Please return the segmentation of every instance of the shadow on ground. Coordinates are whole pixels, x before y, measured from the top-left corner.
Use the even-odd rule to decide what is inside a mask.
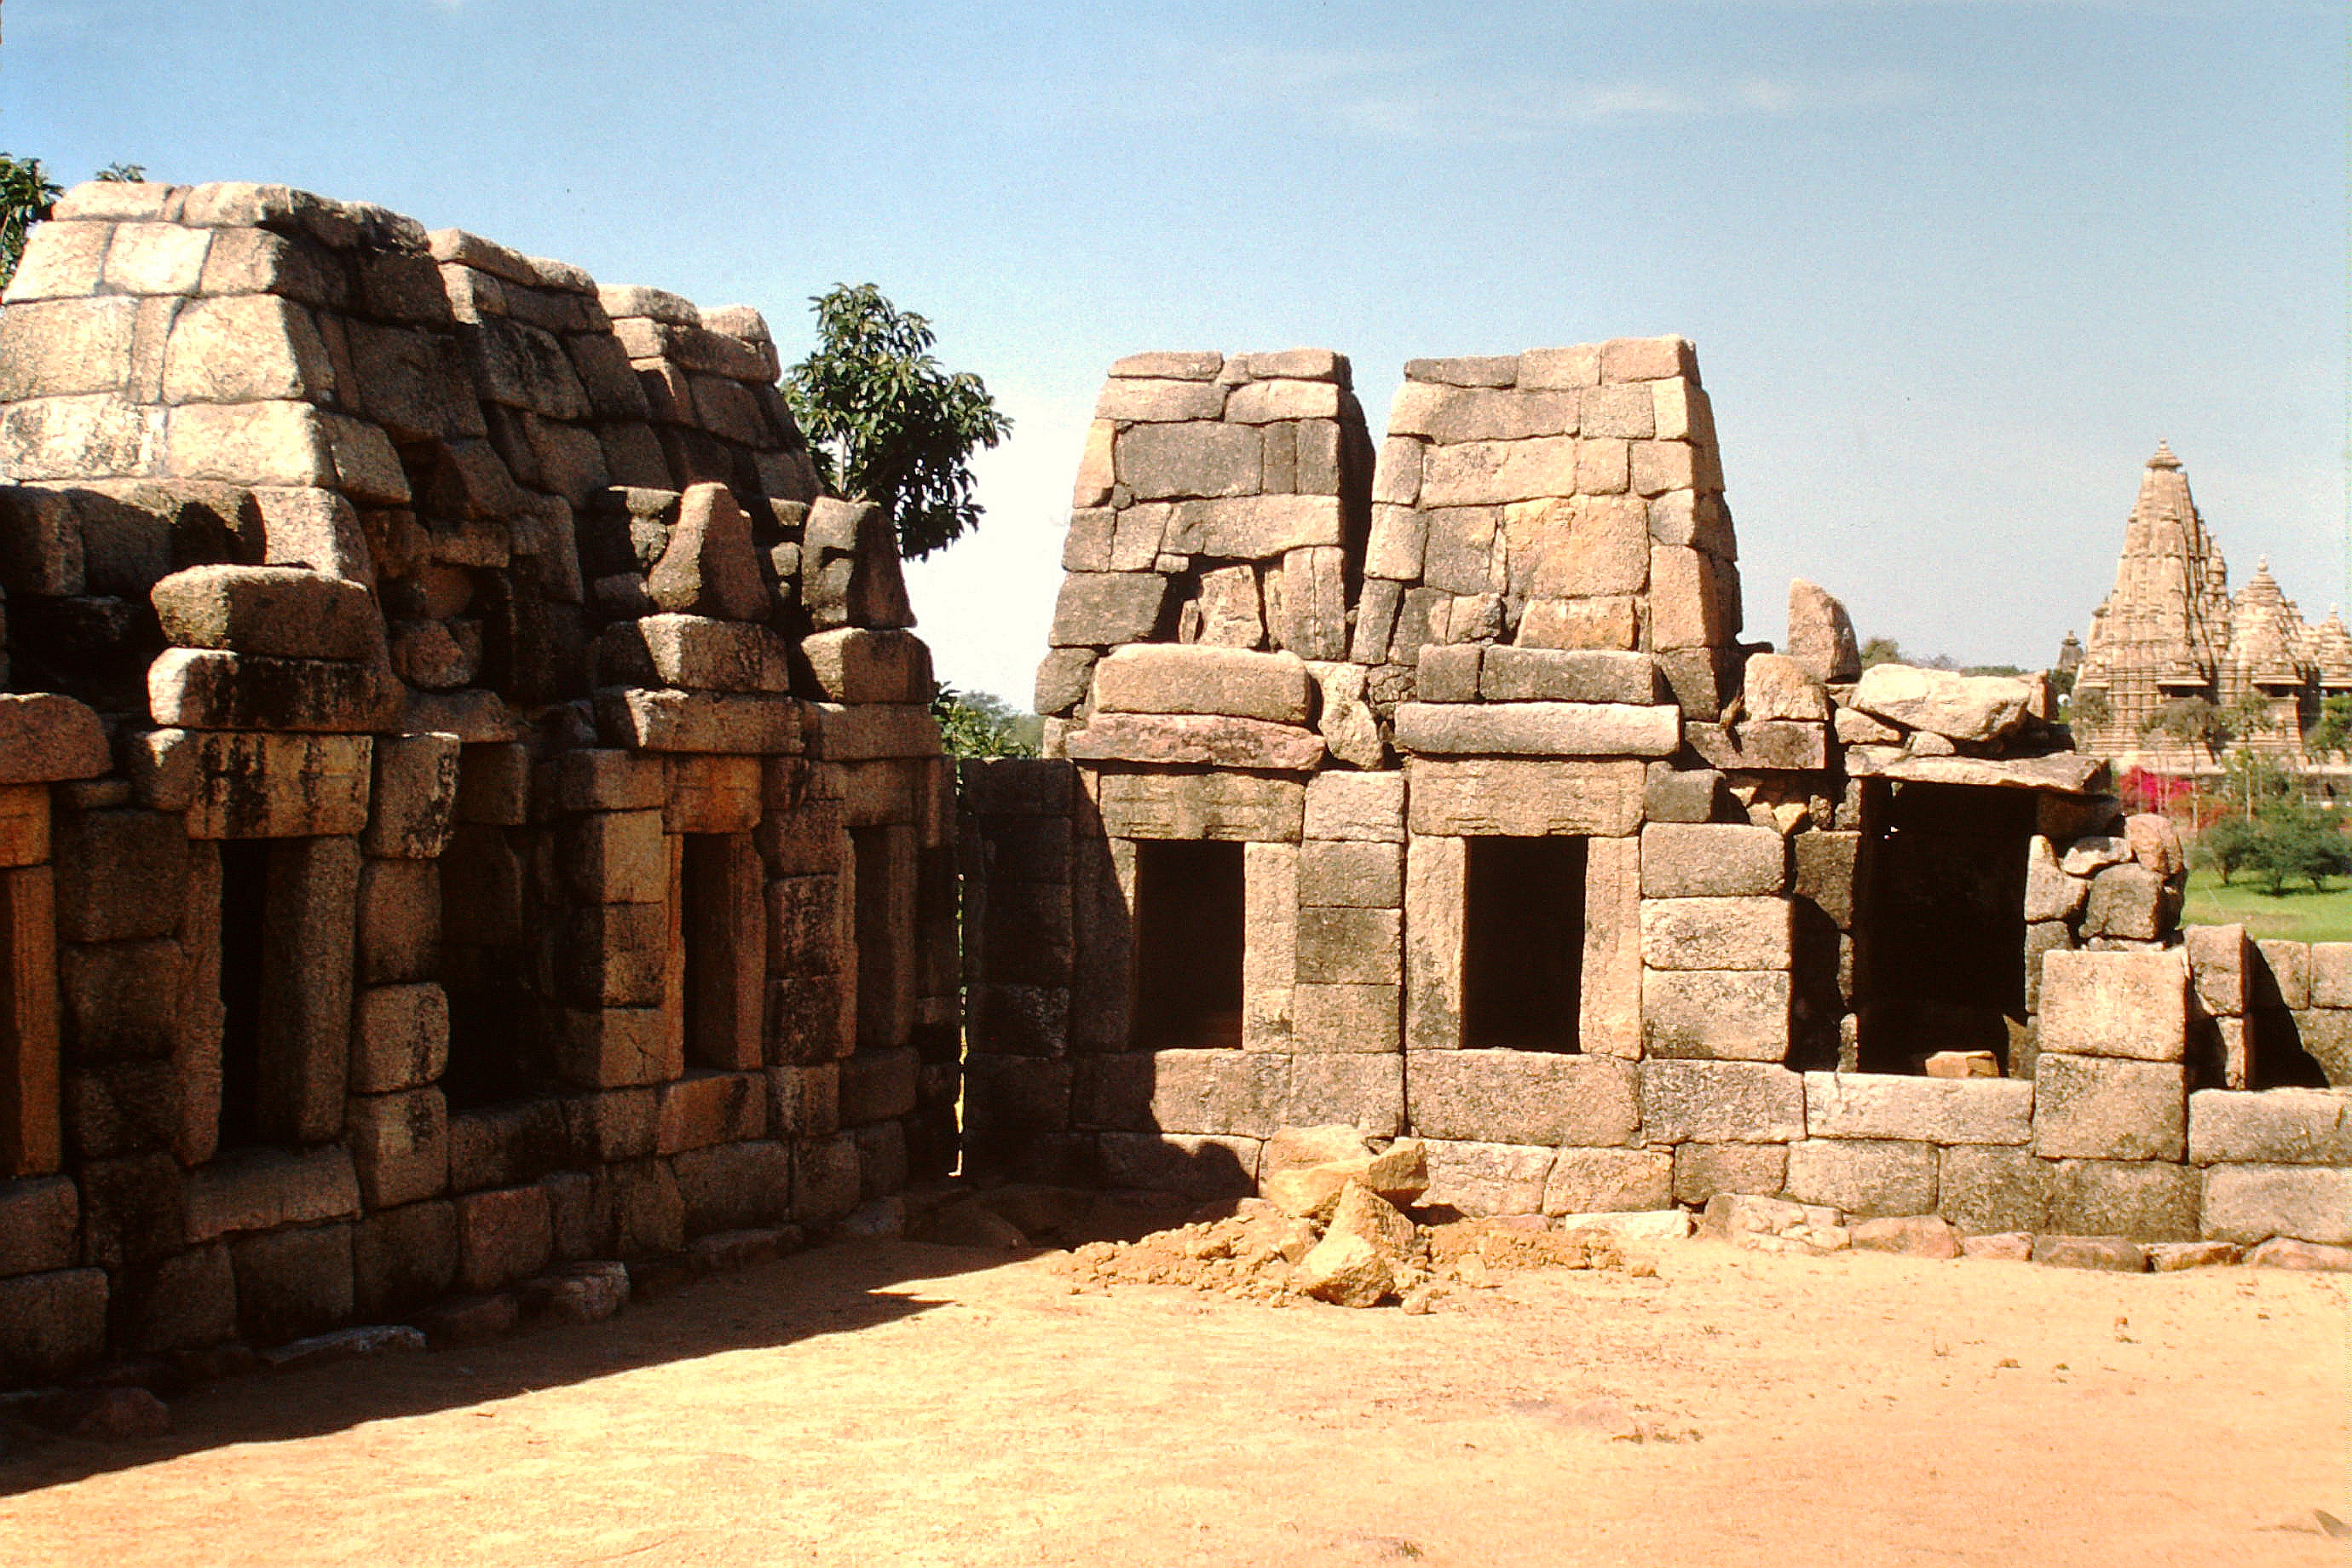
[[[104,1441],[54,1435],[20,1421],[0,1435],[0,1496],[16,1495],[223,1446],[291,1441],[370,1423],[489,1403],[527,1393],[734,1351],[782,1346],[824,1335],[856,1331],[920,1315],[944,1303],[892,1291],[900,1283],[998,1267],[1026,1253],[892,1241],[843,1244],[817,1248],[734,1273],[702,1277],[656,1297],[635,1300],[618,1316],[595,1324],[536,1323],[497,1340],[442,1351],[391,1353],[283,1373],[240,1376],[195,1389],[170,1402],[174,1431],[160,1438]]]

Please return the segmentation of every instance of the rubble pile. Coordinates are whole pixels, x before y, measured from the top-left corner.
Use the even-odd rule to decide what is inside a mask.
[[[1267,1143],[1269,1168],[1258,1197],[1239,1200],[1229,1212],[1129,1242],[1091,1241],[1072,1252],[1063,1268],[1082,1289],[1127,1283],[1171,1285],[1279,1306],[1307,1299],[1356,1309],[1398,1301],[1407,1312],[1424,1312],[1454,1290],[1488,1288],[1494,1269],[1540,1268],[1652,1269],[1628,1261],[1612,1237],[1594,1231],[1552,1231],[1539,1216],[1462,1219],[1443,1209],[1426,1210],[1420,1221],[1406,1210],[1429,1189],[1425,1152],[1417,1140],[1399,1140],[1377,1150],[1350,1126],[1281,1130]]]

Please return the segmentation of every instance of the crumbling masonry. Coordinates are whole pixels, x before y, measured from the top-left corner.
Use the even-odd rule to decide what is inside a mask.
[[[265,1346],[348,1322],[394,1320],[450,1291],[496,1292],[565,1261],[716,1248],[788,1220],[814,1226],[954,1166],[959,1027],[952,791],[887,518],[821,497],[761,319],[645,289],[600,289],[580,270],[389,214],[275,187],[93,184],[73,191],[33,237],[0,320],[0,566],[12,679],[0,703],[0,1372],[40,1377],[99,1355],[167,1352],[236,1338]]]
[[[1433,1202],[1476,1213],[1659,1208],[1736,1192],[1990,1229],[2352,1244],[2352,946],[2251,945],[2231,927],[2178,931],[2180,847],[2159,819],[2120,817],[2099,761],[2074,753],[2040,684],[1858,666],[1843,610],[1800,583],[1785,653],[1742,642],[1738,558],[1711,418],[1690,344],[1673,338],[1412,364],[1377,451],[1338,354],[1144,354],[1116,366],[1088,441],[1039,696],[1053,754],[948,768],[887,518],[820,494],[761,321],[278,186],[88,185],[36,230],[0,321],[0,555],[8,678],[0,708],[0,1383],[500,1302],[658,1260],[756,1258],[949,1176],[1244,1192],[1276,1127],[1335,1122],[1428,1139]]]

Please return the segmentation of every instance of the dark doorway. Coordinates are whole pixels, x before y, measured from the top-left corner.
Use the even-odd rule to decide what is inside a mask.
[[[527,992],[521,864],[501,826],[461,821],[441,862],[442,923],[441,972],[449,1017],[448,1058],[442,1084],[450,1111],[471,1110],[526,1098],[539,1087],[535,1032]]]
[[[1864,1072],[1919,1073],[1927,1055],[1946,1051],[1993,1051],[2007,1068],[2011,1024],[2025,1018],[2024,890],[2030,841],[2037,831],[2037,804],[2032,792],[1990,787],[1898,782],[1865,795],[1857,911],[1858,1066]]]
[[[1245,930],[1244,845],[1214,841],[1144,840],[1137,843],[1137,1037],[1150,1048],[1238,1047],[1242,1042]]]
[[[1583,942],[1587,843],[1577,837],[1475,837],[1466,839],[1463,1029],[1463,1047],[1571,1052],[1579,1050],[1579,1005]]]
[[[217,1146],[224,1151],[262,1143],[260,1110],[262,1016],[266,970],[265,942],[270,843],[261,840],[220,841],[219,983],[221,1011],[221,1072]]]

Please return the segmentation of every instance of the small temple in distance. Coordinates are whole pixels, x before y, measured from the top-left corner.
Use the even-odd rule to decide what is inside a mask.
[[[2262,561],[2242,590],[2230,594],[2226,563],[2194,502],[2182,463],[2159,439],[2129,519],[2114,588],[2094,616],[2088,637],[2077,651],[2070,632],[2059,668],[2076,663],[2073,731],[2079,749],[2168,773],[2212,772],[2231,746],[2250,747],[2296,772],[2345,771],[2343,761],[2313,754],[2305,743],[2328,697],[2352,693],[2352,636],[2336,609],[2316,625],[2306,622]],[[2218,748],[2150,727],[2168,703],[2193,697],[2237,717],[2242,729]],[[2105,719],[2086,699],[2095,693],[2104,700]]]

